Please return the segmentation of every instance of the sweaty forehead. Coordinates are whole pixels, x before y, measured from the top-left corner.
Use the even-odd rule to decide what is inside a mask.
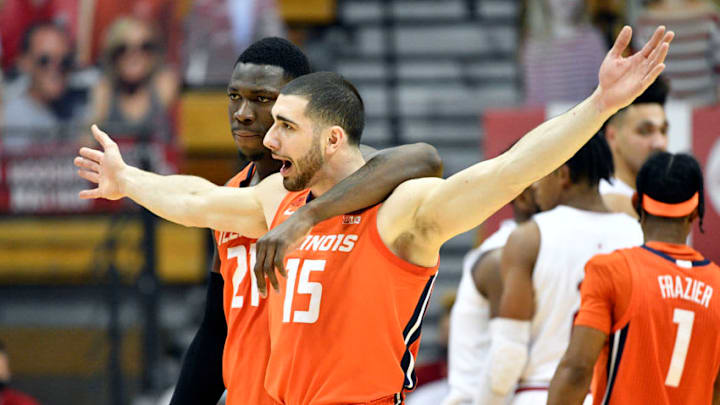
[[[268,91],[277,92],[289,81],[285,76],[284,70],[280,67],[272,65],[261,65],[249,63],[238,63],[234,68],[229,86],[238,90],[259,90],[263,89]]]

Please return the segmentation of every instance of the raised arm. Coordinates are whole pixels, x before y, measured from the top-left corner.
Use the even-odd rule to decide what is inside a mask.
[[[628,104],[651,84],[665,67],[663,63],[673,36],[672,32],[666,33],[664,27],[659,27],[643,49],[631,57],[621,56],[631,39],[631,27],[624,27],[604,60],[599,73],[599,85],[592,95],[569,111],[542,124],[527,134],[509,151],[493,159],[476,164],[442,181],[418,181],[398,189],[384,206],[379,218],[383,240],[390,246],[399,238],[409,232],[418,249],[428,254],[413,254],[405,258],[419,265],[433,265],[437,260],[437,251],[445,241],[480,224],[489,216],[511,200],[535,181],[545,176],[571,158],[600,128],[611,115]]]
[[[383,201],[398,185],[409,179],[442,175],[442,162],[435,148],[427,144],[419,143],[408,145],[404,145],[372,153],[367,163],[356,172],[336,185],[327,192],[296,211],[292,216],[258,240],[256,247],[257,257],[255,271],[261,293],[266,291],[265,276],[266,274],[275,288],[276,282],[274,267],[285,277],[283,262],[286,252],[316,224],[332,217],[359,210]],[[363,150],[364,155],[369,151]]]
[[[98,186],[94,189],[81,191],[80,198],[104,198],[112,200],[128,197],[163,218],[186,226],[205,227],[226,231],[238,231],[249,237],[259,237],[267,231],[266,215],[270,216],[286,192],[279,176],[272,176],[255,187],[241,188],[221,187],[199,177],[179,175],[163,176],[142,170],[125,164],[116,143],[106,134],[93,125],[92,130],[94,136],[101,146],[103,151],[84,147],[80,149],[80,156],[75,158],[74,162],[80,169],[77,174]]]

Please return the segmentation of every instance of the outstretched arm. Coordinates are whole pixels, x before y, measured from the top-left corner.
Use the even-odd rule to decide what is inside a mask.
[[[278,269],[281,274],[285,276],[283,261],[286,252],[316,224],[332,217],[359,210],[383,201],[398,185],[409,179],[442,175],[442,162],[435,148],[427,144],[420,143],[409,145],[404,145],[375,152],[363,167],[336,185],[327,192],[296,211],[291,217],[270,231],[257,242],[255,271],[260,292],[264,294],[266,289],[265,275],[267,275],[274,287],[276,282],[274,268]]]
[[[548,397],[548,405],[578,405],[582,404],[588,393],[595,363],[608,337],[604,332],[587,326],[576,325],[573,329],[571,340],[567,350],[557,369],[551,381]]]
[[[81,191],[80,198],[104,198],[113,200],[128,197],[163,218],[186,226],[205,227],[228,231],[240,231],[248,237],[259,237],[267,231],[266,216],[276,208],[273,204],[280,202],[285,193],[280,176],[272,176],[255,187],[241,188],[221,187],[199,177],[178,175],[162,176],[127,165],[123,160],[116,143],[106,134],[93,125],[92,130],[94,136],[101,146],[103,151],[84,147],[80,149],[80,156],[75,158],[74,162],[80,169],[77,174],[98,186],[94,189]]]
[[[611,115],[628,104],[651,84],[665,67],[663,62],[674,34],[660,27],[641,51],[630,57],[623,57],[622,53],[631,41],[631,27],[624,27],[604,60],[599,73],[599,85],[592,95],[569,111],[542,124],[527,134],[509,151],[493,159],[476,164],[442,181],[417,181],[397,189],[384,206],[379,218],[381,236],[388,246],[392,246],[396,240],[405,234],[417,245],[409,255],[394,249],[400,256],[416,264],[430,266],[437,262],[437,251],[445,241],[480,224],[489,216],[511,200],[535,181],[545,176],[571,158],[600,128]]]

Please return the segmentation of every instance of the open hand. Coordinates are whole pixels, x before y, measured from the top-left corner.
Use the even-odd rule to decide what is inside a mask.
[[[91,128],[92,134],[102,147],[103,151],[84,147],[79,150],[79,156],[74,159],[74,164],[79,168],[78,173],[79,176],[93,183],[97,184],[97,188],[80,191],[79,197],[83,199],[92,199],[103,198],[111,200],[116,200],[124,197],[122,190],[120,178],[121,172],[128,167],[123,160],[117,145],[107,134],[102,131],[94,124]]]
[[[650,39],[638,53],[628,57],[622,57],[623,53],[630,43],[632,35],[632,29],[626,25],[619,34],[612,48],[606,56],[600,68],[598,90],[602,109],[606,109],[614,112],[628,105],[648,88],[656,79],[665,68],[664,61],[668,51],[670,43],[674,37],[674,33],[666,30],[664,26],[659,26]]]
[[[256,242],[256,263],[254,269],[259,291],[264,298],[267,294],[266,276],[275,290],[278,291],[278,281],[275,272],[275,268],[284,277],[287,275],[284,267],[284,258],[288,251],[294,250],[297,245],[300,241],[311,229],[315,225],[308,212],[301,208],[279,225],[269,231]]]

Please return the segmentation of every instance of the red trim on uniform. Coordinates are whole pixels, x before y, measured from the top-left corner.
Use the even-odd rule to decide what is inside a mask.
[[[515,392],[516,394],[521,392],[528,391],[548,391],[548,387],[530,386],[526,386],[528,387],[518,387]]]

